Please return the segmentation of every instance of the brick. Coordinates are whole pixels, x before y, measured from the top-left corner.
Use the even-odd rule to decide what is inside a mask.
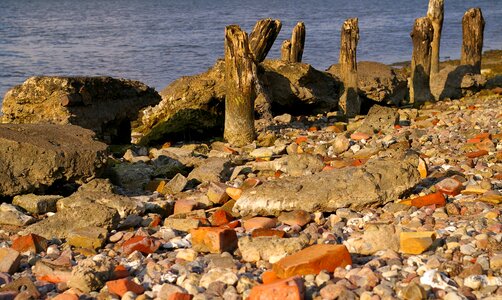
[[[441,192],[437,192],[431,194],[411,199],[411,205],[417,207],[421,207],[436,204],[434,205],[441,206],[445,206],[446,202],[445,198]]]
[[[272,228],[276,226],[276,220],[272,218],[262,217],[255,217],[245,220],[244,219],[243,225],[246,231],[250,231],[256,229],[268,229]]]
[[[264,272],[263,272],[261,277],[262,279],[263,284],[267,284],[275,282],[281,280],[273,270],[268,270]]]
[[[11,274],[15,273],[18,269],[20,265],[21,257],[20,253],[17,251],[11,248],[0,248],[0,272],[3,272]]]
[[[224,184],[211,182],[210,184],[206,195],[212,203],[218,204],[222,204],[228,201],[229,197],[229,196],[226,192],[226,188],[228,187]]]
[[[167,194],[172,195],[176,194],[180,192],[184,189],[188,182],[188,179],[180,173],[178,173],[170,180],[166,183],[160,193],[163,194]]]
[[[202,227],[194,229],[190,231],[192,238],[192,246],[195,251],[202,252],[221,253],[226,251],[230,252],[234,250],[237,246],[237,236],[235,230],[227,228],[213,227]]]
[[[12,248],[13,249],[21,253],[26,252],[39,253],[47,250],[47,240],[40,236],[33,234],[29,234],[27,235],[18,237],[13,241]]]
[[[166,299],[169,300],[191,300],[193,299],[193,295],[185,293],[182,293],[176,292],[172,294]]]
[[[285,236],[285,232],[283,230],[279,230],[260,228],[262,229],[256,229],[252,231],[251,236],[254,237],[270,237],[275,236],[281,238],[282,238]]]
[[[432,244],[435,240],[436,236],[434,231],[426,231],[422,232],[400,232],[400,252],[407,254],[412,254],[417,255],[422,253],[428,249]]]
[[[160,247],[160,242],[157,241],[150,237],[140,236],[135,236],[125,242],[122,246],[122,250],[124,255],[128,255],[135,251],[138,251],[144,254],[148,254],[153,253]]]
[[[435,185],[436,189],[440,192],[451,196],[455,196],[459,194],[463,188],[462,182],[453,178],[445,178],[439,182]]]
[[[129,276],[130,274],[124,265],[117,265],[114,270],[113,273],[112,278],[115,279],[125,278]]]
[[[78,300],[79,298],[76,294],[70,293],[63,293],[58,295],[55,297],[51,299],[53,300]]]
[[[71,267],[57,266],[51,265],[51,264],[42,260],[38,260],[32,270],[33,274],[36,276],[37,280],[44,281],[52,283],[68,282],[71,277]]]
[[[297,275],[318,274],[322,269],[332,273],[337,267],[344,267],[352,264],[351,256],[347,249],[344,245],[318,244],[304,249],[291,255],[285,257],[273,265],[273,270],[279,278],[285,278]]]
[[[97,250],[97,249],[101,248],[106,240],[108,232],[105,228],[97,227],[83,227],[85,228],[80,228],[72,230],[68,233],[67,242],[70,245],[75,247],[82,248]]]
[[[297,211],[287,212],[282,212],[278,218],[278,221],[287,225],[294,226],[294,225],[303,226],[310,222],[311,221],[311,217],[310,213],[307,212],[302,210],[295,210]]]
[[[197,201],[196,201],[192,199],[180,199],[176,201],[174,207],[174,214],[187,213],[188,213],[196,209],[197,205]]]
[[[139,295],[143,293],[144,292],[144,288],[130,279],[126,278],[121,278],[123,279],[119,279],[107,282],[106,285],[110,293],[118,295],[122,297],[126,292],[131,291],[137,295]]]
[[[219,226],[227,224],[234,219],[232,215],[229,214],[229,213],[222,209],[217,209],[213,214],[210,219],[211,225],[215,226]]]
[[[470,152],[465,153],[465,156],[469,158],[475,158],[483,156],[488,155],[488,151],[484,150],[480,150],[476,151]]]
[[[243,190],[241,188],[227,187],[226,190],[226,192],[230,197],[231,198],[235,200],[238,200],[242,194]]]
[[[267,284],[258,285],[253,287],[249,295],[249,300],[299,300],[304,299],[305,289],[303,279],[298,276],[293,277]]]
[[[368,134],[360,132],[355,132],[350,135],[350,137],[351,139],[356,140],[368,140],[371,136]]]
[[[304,143],[308,141],[308,137],[304,136],[300,136],[295,139],[295,143],[299,145],[299,144]]]

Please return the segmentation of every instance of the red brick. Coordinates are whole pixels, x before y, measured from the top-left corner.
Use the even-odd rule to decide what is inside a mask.
[[[138,295],[143,293],[144,292],[144,288],[140,285],[127,278],[122,278],[124,279],[119,279],[107,282],[106,285],[110,293],[118,295],[122,297],[126,292],[131,291]]]
[[[262,229],[256,229],[252,231],[252,237],[257,237],[272,236],[276,236],[280,238],[282,238],[285,236],[285,232],[281,230],[279,230],[260,228]]]
[[[454,196],[458,195],[463,188],[462,184],[460,181],[453,178],[447,178],[442,180],[438,183],[435,186],[438,191],[444,194]]]
[[[411,199],[411,205],[417,207],[421,207],[436,204],[434,205],[441,206],[445,206],[446,204],[446,200],[442,193],[441,192],[437,192],[435,193]]]
[[[12,248],[22,253],[25,252],[39,253],[47,250],[47,240],[40,236],[33,234],[27,234],[29,235],[19,237],[13,241]]]
[[[182,293],[176,292],[172,294],[166,299],[169,300],[189,300],[193,299],[193,295],[185,293]]]
[[[236,220],[232,221],[227,224],[220,226],[222,228],[227,228],[234,229],[240,226],[240,222],[239,220]]]
[[[3,272],[12,274],[16,272],[20,266],[21,256],[19,252],[11,248],[0,248],[0,272]]]
[[[194,200],[190,199],[180,199],[176,201],[174,207],[174,214],[187,213],[191,212],[192,211],[196,208],[197,204],[198,203]]]
[[[253,287],[249,295],[249,300],[299,300],[304,299],[304,288],[305,290],[303,279],[298,276],[290,278],[268,284],[257,285]]]
[[[224,210],[223,209],[219,209],[215,211],[211,217],[210,221],[212,226],[219,226],[227,224],[234,219],[233,216],[228,213]]]
[[[162,222],[162,219],[160,215],[156,214],[155,214],[151,216],[151,221],[149,225],[147,225],[151,228],[157,227],[158,225],[159,227]]]
[[[337,267],[344,267],[352,264],[351,256],[347,249],[344,245],[317,244],[285,257],[273,265],[273,271],[281,278],[285,278],[297,275],[318,274],[322,269],[332,273]]]
[[[263,217],[254,217],[244,221],[243,225],[246,231],[250,231],[256,229],[268,229],[272,228],[276,226],[276,220],[271,218]]]
[[[308,138],[305,136],[300,136],[296,138],[295,141],[296,144],[300,144],[308,141]]]
[[[192,248],[196,251],[200,252],[204,252],[219,253],[227,251],[233,251],[237,246],[237,236],[235,230],[229,228],[213,227],[199,227],[190,231],[192,238]]]
[[[130,275],[128,271],[125,266],[121,265],[117,265],[114,270],[113,273],[112,278],[115,279],[125,278],[129,276]]]
[[[465,154],[466,157],[471,158],[475,158],[483,156],[488,155],[488,151],[484,150],[479,150],[477,151],[469,152]]]
[[[267,284],[279,281],[281,280],[276,274],[273,270],[268,270],[264,272],[263,272],[261,277],[262,279],[263,284]]]
[[[150,237],[140,236],[135,236],[125,242],[122,246],[122,250],[125,255],[128,255],[134,251],[138,251],[144,254],[148,254],[153,253],[160,247],[160,242],[157,241]]]

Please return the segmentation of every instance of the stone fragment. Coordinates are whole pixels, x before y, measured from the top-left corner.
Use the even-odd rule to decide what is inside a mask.
[[[53,264],[52,265],[50,261],[40,260],[35,263],[35,265],[32,269],[33,274],[36,276],[37,280],[40,280],[53,283],[59,283],[63,282],[66,283],[71,277],[71,265],[61,265]]]
[[[311,221],[311,217],[310,213],[307,212],[302,210],[295,210],[297,211],[288,212],[284,212],[279,215],[278,220],[280,222],[291,226],[295,225],[299,226],[303,226],[305,225]]]
[[[201,277],[200,282],[200,286],[207,289],[209,286],[211,284],[218,281],[228,285],[234,285],[238,280],[238,278],[234,271],[228,269],[220,268],[215,268],[211,269]]]
[[[89,293],[93,291],[96,291],[104,286],[106,282],[112,278],[115,267],[111,258],[106,257],[102,255],[96,255],[96,256],[80,261],[72,270],[71,277],[68,282],[68,286],[79,290],[85,293]]]
[[[11,248],[0,248],[0,272],[3,272],[11,274],[16,273],[20,265],[21,260],[21,256],[19,252]]]
[[[340,154],[348,150],[350,146],[350,141],[345,135],[341,134],[340,134],[336,136],[332,144],[334,153],[336,154]]]
[[[14,291],[20,294],[15,299],[40,299],[42,295],[38,290],[37,287],[29,277],[22,277],[14,281],[3,286],[0,291]]]
[[[76,126],[68,125],[36,124],[0,124],[0,131],[0,173],[0,195],[10,196],[37,191],[43,191],[57,182],[84,182],[88,179],[97,176],[105,166],[107,146],[103,143],[94,140],[92,131]]]
[[[350,137],[353,140],[368,140],[371,136],[370,134],[361,132],[355,132],[351,134]]]
[[[193,261],[197,258],[198,254],[197,252],[192,249],[180,249],[176,254],[176,258],[178,259],[182,259],[186,261],[192,262]]]
[[[502,254],[496,254],[490,258],[490,268],[494,270],[501,270],[502,268]]]
[[[136,163],[122,163],[114,165],[109,171],[109,177],[112,181],[115,184],[122,187],[132,193],[139,194],[143,191],[150,181],[153,175],[154,171],[154,167],[150,165],[143,162],[138,162]]]
[[[237,246],[238,239],[235,230],[229,228],[211,227],[201,227],[194,229],[190,230],[192,238],[192,246],[194,250],[200,252],[221,253],[226,251],[230,252],[234,250]]]
[[[374,255],[377,251],[390,249],[394,251],[399,251],[399,233],[394,225],[371,225],[366,227],[362,236],[354,238],[350,238],[344,243],[347,247],[351,253],[356,253],[364,255]]]
[[[435,193],[429,194],[424,196],[418,197],[411,199],[411,205],[417,207],[421,207],[430,205],[445,206],[446,204],[446,199],[441,192],[437,192]]]
[[[171,180],[165,184],[161,192],[163,194],[169,195],[173,195],[178,193],[182,191],[184,189],[188,182],[187,178],[180,173],[177,173]]]
[[[297,237],[288,238],[266,237],[241,237],[238,242],[238,246],[244,261],[251,262],[256,262],[260,260],[264,260],[273,263],[286,256],[298,252],[307,246],[310,240],[304,235]]]
[[[182,294],[186,292],[184,289],[176,285],[167,283],[163,283],[157,296],[162,299],[171,299],[172,296],[176,294]]]
[[[263,159],[272,157],[274,153],[271,147],[260,147],[262,148],[258,148],[250,152],[249,155],[254,158],[261,158]]]
[[[425,231],[423,232],[400,232],[400,252],[407,254],[416,254],[414,255],[420,254],[427,250],[433,243],[436,237],[435,231]]]
[[[256,229],[252,231],[251,235],[253,238],[258,237],[275,237],[282,238],[285,236],[285,232],[283,230],[267,229],[261,228],[263,229]]]
[[[249,296],[249,300],[269,299],[272,300],[299,300],[304,299],[305,289],[304,282],[302,278],[298,276],[287,278],[282,280],[267,284],[258,285],[253,287]]]
[[[229,199],[229,195],[226,192],[226,190],[227,186],[223,184],[211,182],[208,188],[207,195],[207,196],[211,202],[217,204],[221,204],[225,203]]]
[[[456,179],[452,178],[447,178],[442,180],[435,185],[436,189],[440,192],[451,196],[455,196],[459,194],[463,187],[461,182]]]
[[[333,272],[336,267],[344,267],[352,264],[352,260],[347,248],[343,245],[317,244],[285,257],[273,265],[273,269],[279,278],[285,278],[296,275],[318,274],[322,270],[326,270],[329,272]]]
[[[197,203],[195,200],[191,199],[180,199],[176,201],[174,207],[174,214],[185,214],[190,212],[196,209],[197,205]]]
[[[422,287],[416,283],[412,282],[402,289],[402,299],[409,300],[423,300],[427,299],[427,294],[423,287]]]
[[[282,211],[303,210],[310,212],[321,211],[328,212],[343,207],[358,209],[369,206],[382,205],[397,198],[404,192],[417,184],[421,179],[417,168],[419,156],[412,154],[401,156],[371,159],[360,167],[351,167],[314,174],[310,176],[295,178],[282,178],[267,182],[252,189],[246,190],[237,201],[233,210],[244,216],[251,215],[279,215]]]
[[[122,251],[124,255],[128,255],[135,251],[138,251],[144,254],[148,254],[153,253],[160,247],[160,242],[151,237],[141,236],[134,236],[128,240],[123,243],[122,247]]]
[[[262,217],[255,217],[245,220],[244,219],[243,225],[246,231],[251,231],[255,229],[268,229],[272,228],[276,226],[276,220],[272,218]]]
[[[238,200],[242,194],[243,193],[243,189],[239,188],[229,187],[227,187],[225,191],[227,195],[234,200]]]
[[[24,214],[20,211],[13,205],[6,203],[0,203],[0,224],[5,225],[24,226],[34,222],[34,218],[30,216]]]
[[[47,240],[40,236],[33,234],[29,234],[24,236],[21,236],[15,239],[12,244],[12,249],[22,253],[26,252],[39,253],[47,250]]]
[[[418,170],[419,170],[420,175],[421,179],[425,179],[428,175],[428,170],[427,165],[424,159],[423,158],[419,158]]]
[[[67,237],[67,243],[72,246],[76,247],[96,250],[102,247],[107,237],[108,232],[105,228],[97,227],[85,227],[83,228],[78,228],[70,231]]]
[[[43,196],[32,194],[28,194],[24,195],[19,195],[14,197],[12,203],[20,207],[33,214],[44,214],[48,212],[56,212],[56,202],[64,197],[60,196],[54,195],[41,195]]]
[[[229,159],[225,158],[212,157],[205,160],[202,164],[191,171],[187,178],[189,181],[194,179],[200,182],[224,182],[229,179],[229,177],[231,174],[231,163]]]
[[[121,278],[123,279],[119,279],[106,282],[106,285],[110,293],[115,294],[121,297],[126,293],[128,292],[132,292],[137,295],[141,294],[145,291],[143,287],[130,279],[126,278]]]
[[[188,232],[193,229],[197,228],[201,226],[201,222],[199,219],[191,218],[166,218],[164,221],[164,227],[171,228],[179,231]]]
[[[399,115],[397,109],[378,105],[373,105],[370,109],[361,126],[356,130],[359,132],[367,133],[371,135],[375,133],[382,132],[388,133],[394,131],[394,125],[399,121]]]

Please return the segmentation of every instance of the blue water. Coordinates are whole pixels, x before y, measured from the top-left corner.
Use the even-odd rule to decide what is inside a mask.
[[[414,19],[426,14],[428,0],[422,0],[331,0],[313,0],[309,1],[287,0],[251,0],[245,1],[215,0],[0,0],[0,99],[9,88],[34,75],[106,75],[140,80],[159,90],[180,76],[194,74],[204,71],[223,55],[223,42],[224,26],[231,24],[238,24],[247,31],[251,30],[256,20],[267,17],[278,18],[284,23],[279,37],[268,57],[279,57],[281,41],[288,38],[296,22],[304,21],[306,25],[306,43],[303,60],[319,69],[324,69],[338,60],[340,26],[347,17],[358,17],[360,27],[359,60],[374,60],[386,63],[409,60],[411,55],[411,41],[409,35]],[[441,51],[441,58],[458,58],[460,54],[461,36],[461,18],[468,7],[481,7],[486,21],[484,49],[502,49],[502,0],[446,0]]]

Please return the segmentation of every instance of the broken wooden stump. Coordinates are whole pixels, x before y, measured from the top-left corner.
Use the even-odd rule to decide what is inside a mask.
[[[461,52],[461,65],[469,65],[473,67],[473,72],[474,72],[480,75],[483,43],[483,35],[485,23],[482,13],[480,8],[470,8],[464,15],[462,21],[463,42]]]
[[[225,83],[226,87],[224,137],[231,145],[238,146],[243,146],[252,142],[255,138],[254,119],[254,103],[256,96],[255,86],[257,79],[257,72],[253,54],[250,49],[247,35],[238,25],[231,25],[226,27],[225,32]]]
[[[290,40],[286,40],[282,43],[281,48],[281,60],[290,62],[291,44]]]
[[[427,16],[430,20],[432,24],[434,32],[433,33],[432,47],[431,58],[431,75],[436,75],[439,71],[440,42],[443,22],[444,14],[444,0],[430,0],[427,13]]]
[[[354,116],[360,113],[361,104],[361,100],[358,95],[357,86],[357,64],[356,53],[359,37],[358,18],[352,18],[346,20],[343,24],[341,30],[341,39],[339,63],[341,71],[341,75],[343,83],[343,88],[340,99],[339,105],[344,114],[350,117]]]
[[[249,43],[251,51],[254,55],[257,64],[258,63],[262,62],[266,57],[268,53],[276,39],[281,29],[282,25],[280,20],[274,20],[269,18],[260,20],[256,23],[249,37]]]
[[[303,54],[305,41],[305,26],[303,22],[298,22],[294,28],[292,32],[291,42],[290,59],[291,62],[301,62]]]
[[[410,103],[417,104],[433,99],[433,97],[430,91],[430,83],[431,57],[432,52],[431,45],[433,38],[433,28],[432,23],[429,18],[426,17],[416,18],[411,34],[413,44],[413,48],[411,66],[410,99]]]

